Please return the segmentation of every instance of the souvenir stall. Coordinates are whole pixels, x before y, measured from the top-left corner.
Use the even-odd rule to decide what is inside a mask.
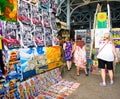
[[[57,33],[57,27],[55,17],[56,12],[57,8],[57,3],[56,5],[55,0],[0,0],[0,5],[2,4],[0,12],[0,45],[0,49],[2,52],[2,57],[5,70],[4,74],[0,71],[0,76],[5,75],[5,80],[4,82],[0,82],[0,99],[8,98],[9,99],[36,99],[47,98],[51,99],[55,98],[64,98],[66,97],[76,89],[79,85],[79,83],[70,82],[63,79],[62,80],[61,74],[58,67],[62,66],[60,47],[58,44]]]
[[[119,52],[120,52],[119,48],[120,48],[119,44],[120,40],[119,42],[120,35],[119,31],[120,29],[118,28],[111,28],[110,17],[110,7],[108,3],[107,6],[107,12],[102,12],[101,9],[101,5],[98,4],[97,7],[96,12],[94,16],[94,22],[93,27],[94,27],[91,31],[91,37],[92,41],[91,46],[90,56],[92,60],[92,65],[91,72],[94,74],[98,74],[100,73],[100,69],[98,67],[98,63],[97,56],[99,45],[99,41],[102,40],[105,33],[110,33],[110,36],[112,37],[110,37],[113,41],[115,45],[118,55],[119,61],[120,59]],[[108,70],[104,71],[107,72],[107,71]]]
[[[92,60],[92,65],[91,72],[94,74],[99,74],[100,72],[100,68],[99,70],[98,65],[97,54],[99,46],[99,41],[103,39],[104,34],[107,32],[109,33],[110,29],[110,8],[108,3],[107,6],[107,12],[102,12],[101,10],[102,6],[98,3],[95,14],[94,15],[94,19],[93,30],[91,30],[92,37],[91,35],[92,39],[91,37],[92,41],[91,46],[91,51],[90,55],[92,56],[90,56]]]

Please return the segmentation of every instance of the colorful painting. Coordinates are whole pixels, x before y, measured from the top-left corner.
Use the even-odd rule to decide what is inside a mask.
[[[57,13],[58,4],[54,1],[56,0],[50,0],[50,10],[55,13]]]
[[[34,25],[34,29],[33,33],[34,35],[34,39],[36,46],[40,47],[41,45],[43,47],[45,45],[44,38],[44,34],[43,30],[44,30],[41,24],[37,24],[39,25]]]
[[[18,7],[18,18],[21,23],[30,24],[31,21],[30,20],[31,15],[30,12],[31,14],[30,9],[30,4],[26,2],[23,0],[19,0]]]
[[[32,48],[26,48],[22,49],[21,47],[20,52],[20,59],[21,57],[20,61],[22,70],[23,78],[23,79],[27,79],[29,77],[36,75],[35,68],[35,64],[34,57],[33,52],[34,54],[34,49]]]
[[[7,98],[14,99],[39,99],[43,98],[48,99],[66,99],[67,95],[68,96],[79,87],[79,85],[81,84],[72,82],[62,79],[61,74],[59,68],[57,68],[52,70],[39,75],[37,75],[33,77],[22,82],[16,83],[16,80],[12,80],[9,82],[2,84],[0,84],[0,97],[3,97],[0,99],[9,99]]]
[[[113,41],[116,47],[116,48],[120,48],[120,28],[113,28],[111,32],[112,34]]]
[[[44,10],[49,11],[50,5],[50,4],[49,0],[38,0],[39,2],[39,7]]]
[[[48,11],[42,10],[43,12],[43,16],[42,14],[43,18],[43,26],[46,27],[50,27],[50,13]]]
[[[0,84],[0,99],[4,99],[5,97],[5,93],[6,93],[4,88],[4,84]]]
[[[4,86],[4,98],[0,98],[1,99],[20,99],[19,94],[18,88],[18,84],[17,84],[16,80],[12,80],[9,82],[7,82],[3,84]]]
[[[3,39],[4,47],[8,49],[18,48],[21,47],[19,39],[19,36],[16,34],[18,33],[17,29],[18,31],[17,24],[16,22],[4,22],[3,31],[4,32],[3,35],[4,38]]]
[[[97,15],[97,19],[98,23],[97,21],[97,27],[100,28],[107,28],[107,13],[105,12],[99,12]]]
[[[27,97],[25,89],[24,82],[21,82],[18,86],[18,88],[20,99],[26,99]]]
[[[48,65],[48,69],[52,69],[58,67],[56,66],[61,66],[62,64],[61,57],[60,46],[54,46],[50,47],[46,47],[46,54]]]
[[[48,63],[57,62],[55,61],[60,61],[61,56],[60,47],[61,46],[54,46],[50,47],[46,47],[46,54]]]
[[[8,85],[9,91],[9,99],[20,99],[18,90],[18,86],[16,82],[16,80],[11,80]]]
[[[24,79],[28,79],[26,78],[31,77],[35,75],[36,75],[36,70],[39,66],[38,65],[42,66],[41,65],[41,63],[38,57],[40,56],[38,55],[42,56],[41,55],[45,54],[45,50],[44,47],[40,47],[36,48],[26,48],[22,49],[21,47],[20,52],[20,61],[22,70],[23,78]],[[43,68],[45,69],[48,67]]]
[[[48,65],[46,56],[45,51],[45,47],[36,47],[38,48],[34,48],[34,54],[33,52],[34,56],[34,60],[36,61],[35,64],[36,62],[35,66],[36,74],[38,74],[44,72],[48,69]]]
[[[6,21],[16,22],[17,20],[17,0],[0,0],[0,19]]]
[[[44,27],[44,32],[45,36],[44,34],[45,38],[45,45],[48,46],[52,46],[52,29],[48,27],[46,27],[45,29]]]
[[[38,7],[32,5],[31,8],[31,12],[30,10],[31,14],[31,17],[33,25],[34,24],[41,24],[42,20],[42,10],[40,9],[38,9]]]
[[[3,51],[4,59],[3,59],[6,70],[6,81],[8,82],[12,80],[22,81],[23,80],[21,68],[20,59],[20,54],[19,49],[12,49],[10,50],[5,50]]]

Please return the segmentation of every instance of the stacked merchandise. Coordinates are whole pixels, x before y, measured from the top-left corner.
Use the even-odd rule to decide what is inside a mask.
[[[87,72],[90,73],[91,71],[91,66],[92,68],[90,56],[91,44],[91,33],[88,29],[85,34],[86,34],[86,41],[85,39],[86,45],[86,50],[87,64]]]
[[[58,98],[64,99],[79,87],[80,84],[78,83],[70,82],[63,79],[62,78],[60,72],[58,68],[55,69],[39,75],[37,75],[27,80],[20,83],[16,83],[16,81],[15,80],[11,80],[9,83],[5,83],[1,85],[0,86],[0,93],[1,93],[0,95],[1,99],[7,98],[12,99],[44,99],[42,98],[47,99],[60,99]]]
[[[97,49],[93,49],[92,54],[92,65],[91,72],[94,74],[99,74],[100,72],[100,68],[99,70],[98,66],[97,53]]]
[[[92,62],[92,73],[95,74],[99,74],[100,73],[100,69],[98,67],[98,60],[96,59],[95,58]]]

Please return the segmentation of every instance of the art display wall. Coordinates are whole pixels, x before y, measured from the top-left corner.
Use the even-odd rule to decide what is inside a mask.
[[[54,0],[5,0],[5,2],[7,2],[14,5],[13,7],[17,7],[17,10],[15,14],[16,14],[16,20],[12,22],[12,19],[7,20],[2,18],[3,14],[0,15],[0,29],[1,27],[0,34],[1,34],[3,39],[2,38],[3,43],[0,47],[2,50],[4,58],[4,63],[6,70],[6,81],[8,82],[14,79],[18,79],[16,80],[21,81],[28,79],[28,78],[57,67],[62,65],[60,48],[58,45],[57,32],[57,28],[55,19],[55,15],[57,10],[57,5]],[[4,13],[3,10],[1,10],[1,13]],[[3,6],[7,7],[7,4]],[[3,50],[2,48],[3,45]]]
[[[5,10],[1,10],[0,19],[0,40],[1,40],[0,44],[0,48],[2,51],[4,65],[5,71],[4,75],[6,76],[5,80],[6,81],[1,84],[0,85],[0,99],[4,99],[5,97],[13,99],[28,99],[36,98],[40,99],[41,96],[43,98],[48,97],[52,97],[54,96],[49,96],[41,93],[49,93],[44,91],[47,89],[41,89],[42,88],[48,88],[47,82],[49,83],[48,84],[56,79],[57,83],[58,83],[59,78],[55,78],[54,76],[57,76],[53,70],[54,74],[50,73],[49,75],[46,75],[48,71],[52,70],[60,66],[62,66],[62,61],[61,57],[60,46],[58,45],[57,32],[57,28],[55,19],[55,15],[57,10],[57,4],[55,4],[55,0],[5,0],[2,2],[5,2],[10,3],[9,7],[13,6],[10,4],[15,4],[15,6],[17,10],[15,14],[16,19],[13,20],[9,12],[9,15],[3,18],[6,14],[5,15]],[[35,82],[37,78],[37,77],[39,78],[42,83],[36,84],[39,82]],[[59,94],[55,94],[55,92],[52,93],[56,95],[57,98]],[[7,9],[7,4],[3,6]],[[37,76],[43,74],[44,75],[39,77]],[[48,81],[44,82],[46,78]],[[50,87],[53,82],[48,86]],[[2,4],[1,2],[0,0],[0,4]],[[38,89],[39,85],[40,89]],[[62,96],[60,95],[60,97],[64,97]],[[13,9],[15,8],[10,8]],[[7,17],[9,16],[10,18]],[[20,91],[23,90],[25,91]]]

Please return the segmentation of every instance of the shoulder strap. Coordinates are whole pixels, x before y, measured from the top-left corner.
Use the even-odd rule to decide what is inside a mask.
[[[100,51],[96,54],[98,55],[107,44],[109,41],[99,50]]]

